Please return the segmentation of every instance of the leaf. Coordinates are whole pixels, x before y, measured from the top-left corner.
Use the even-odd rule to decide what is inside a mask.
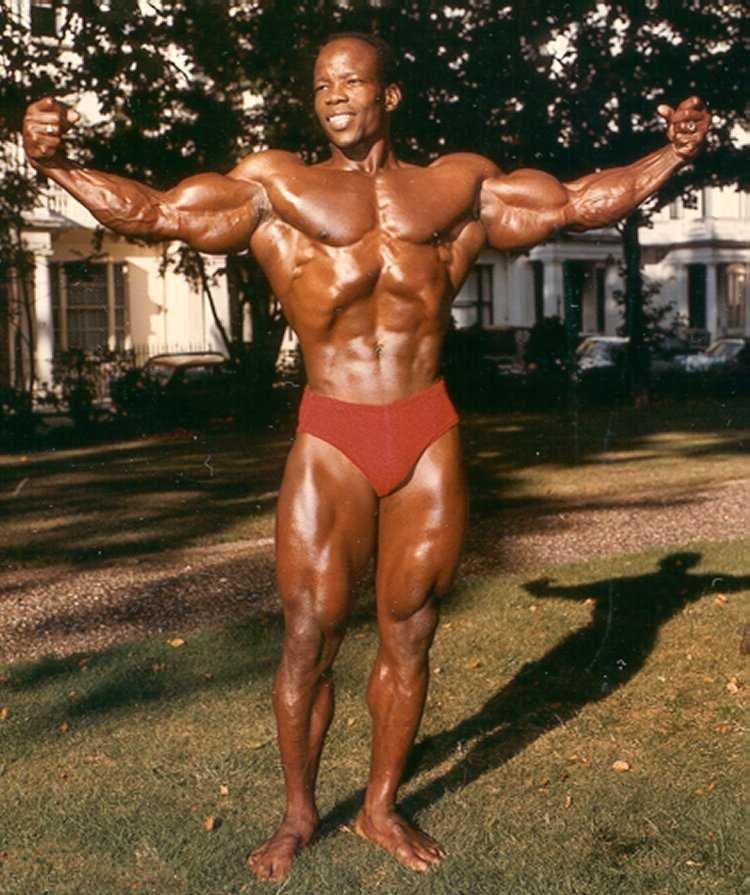
[[[729,601],[726,596],[722,594],[718,594],[715,598],[714,603],[719,606],[726,605]]]
[[[211,832],[216,831],[221,824],[221,820],[217,817],[212,815],[208,815],[203,821],[203,827],[206,831]]]
[[[64,734],[65,733],[69,731],[70,727],[68,721],[63,721],[57,728],[59,732]]]
[[[4,707],[0,708],[0,721],[6,721],[9,715],[9,710],[7,707]]]
[[[225,784],[221,784],[219,787],[219,794],[222,796],[228,796],[230,792],[229,787],[229,786]]]
[[[564,803],[564,807],[567,811],[572,805],[572,797],[569,793],[565,798]]]
[[[185,640],[181,638],[175,638],[167,641],[168,645],[174,648],[178,648],[185,645]]]
[[[738,692],[742,687],[742,683],[736,676],[732,676],[726,685],[726,690],[730,693],[734,694]]]
[[[481,659],[477,658],[473,658],[467,662],[466,667],[469,669],[477,669],[482,667],[483,663]]]
[[[630,771],[631,767],[627,761],[623,760],[615,760],[611,766],[614,771],[622,773]]]

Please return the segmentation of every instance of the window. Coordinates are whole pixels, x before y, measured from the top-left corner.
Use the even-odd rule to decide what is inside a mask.
[[[108,264],[78,261],[62,263],[52,263],[51,268],[52,302],[55,352],[74,348],[90,351],[103,347],[115,349],[123,348],[127,334],[125,267],[123,263]]]
[[[459,325],[468,326],[477,324],[485,326],[494,324],[493,299],[493,265],[477,264],[471,271],[463,288],[460,293],[459,299],[455,301],[454,306],[459,312],[461,322]]]
[[[56,28],[56,0],[31,0],[31,35],[39,37],[55,37],[57,33]]]
[[[543,321],[544,317],[544,267],[542,261],[532,261],[531,265],[533,277],[534,315],[535,324]]]
[[[688,310],[689,328],[694,329],[706,329],[706,264],[687,264],[688,274]]]
[[[720,294],[724,300],[726,309],[726,320],[727,330],[743,332],[745,325],[745,296],[747,280],[747,268],[745,264],[735,263],[719,267],[719,284]]]

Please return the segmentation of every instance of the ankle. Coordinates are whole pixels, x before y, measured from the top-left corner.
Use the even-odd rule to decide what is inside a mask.
[[[314,807],[296,808],[287,808],[282,823],[302,832],[311,832],[315,830],[319,823],[319,816],[317,811]]]

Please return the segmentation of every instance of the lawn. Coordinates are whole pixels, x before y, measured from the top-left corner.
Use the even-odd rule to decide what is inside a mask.
[[[292,893],[443,893],[453,895],[726,894],[743,891],[742,854],[742,604],[750,592],[750,531],[734,528],[705,543],[686,529],[683,544],[654,546],[646,529],[635,550],[613,540],[583,561],[561,563],[554,550],[510,572],[504,548],[487,549],[507,525],[551,544],[579,507],[663,509],[665,516],[700,490],[747,479],[748,408],[699,404],[641,413],[600,411],[583,416],[470,415],[464,429],[475,516],[466,567],[445,607],[432,655],[432,680],[427,710],[402,796],[403,809],[448,849],[446,862],[427,876],[414,876],[347,830],[362,795],[369,753],[369,725],[362,694],[377,642],[371,604],[362,600],[336,665],[338,713],[322,763],[319,801],[324,820],[320,837],[282,887],[256,884],[242,865],[247,851],[270,832],[281,811],[282,792],[269,695],[282,634],[279,616],[260,612],[222,622],[179,627],[96,651],[0,666],[0,895],[225,895],[269,891]],[[71,574],[97,560],[270,535],[274,496],[291,430],[242,437],[217,432],[0,458],[4,509],[0,560],[6,569],[64,564]],[[582,530],[582,543],[602,539],[603,532]]]

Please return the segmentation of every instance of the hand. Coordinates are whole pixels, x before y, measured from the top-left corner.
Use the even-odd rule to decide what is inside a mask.
[[[31,161],[42,162],[51,160],[59,149],[62,135],[81,117],[75,111],[50,97],[46,97],[28,107],[23,124],[23,137],[26,154]]]
[[[679,104],[676,110],[667,105],[658,105],[657,112],[667,121],[667,136],[675,151],[682,159],[689,160],[696,156],[702,147],[711,122],[711,116],[701,100],[697,97],[691,97]]]

